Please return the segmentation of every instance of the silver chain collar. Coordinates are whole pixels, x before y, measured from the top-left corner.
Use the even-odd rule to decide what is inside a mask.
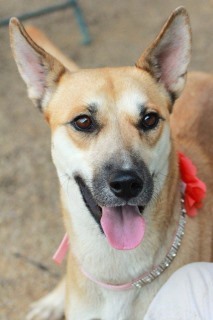
[[[157,266],[153,267],[153,269],[145,274],[138,280],[132,283],[132,286],[137,288],[141,288],[150,283],[157,278],[169,267],[176,256],[182,241],[182,239],[184,235],[185,226],[186,222],[186,212],[184,204],[184,199],[182,195],[181,200],[181,211],[180,218],[176,234],[173,241],[172,245],[168,253],[161,263]]]

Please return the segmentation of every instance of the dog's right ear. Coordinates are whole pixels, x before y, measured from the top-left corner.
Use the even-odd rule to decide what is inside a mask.
[[[28,89],[28,94],[30,98],[33,102],[39,109],[43,111],[47,107],[52,96],[62,75],[64,74],[65,68],[60,62],[45,51],[34,42],[27,33],[22,24],[15,18],[10,19],[10,33],[11,45],[16,63],[21,76],[26,84]]]

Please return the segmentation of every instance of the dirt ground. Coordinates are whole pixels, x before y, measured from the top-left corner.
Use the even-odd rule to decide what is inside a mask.
[[[57,177],[51,161],[50,150],[50,137],[48,128],[41,115],[32,105],[27,97],[25,87],[19,76],[10,51],[8,37],[8,31],[6,27],[0,29],[0,320],[19,320],[23,319],[31,302],[37,299],[49,291],[57,282],[65,266],[57,267],[52,262],[51,257],[59,242],[64,232],[60,212]],[[82,67],[86,67],[132,65],[159,30],[161,25],[168,15],[176,6],[183,5],[187,7],[191,17],[193,36],[193,56],[190,68],[209,72],[213,72],[213,0],[131,0],[79,0],[84,12],[92,38],[92,43],[88,46],[81,45],[81,35],[71,9],[44,16],[29,21],[44,30],[48,35],[67,55],[71,57]],[[0,0],[0,18],[16,15],[52,4],[58,3],[62,0],[44,0],[30,1]]]

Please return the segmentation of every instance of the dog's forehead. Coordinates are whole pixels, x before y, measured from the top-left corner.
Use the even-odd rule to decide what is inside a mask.
[[[125,67],[123,68],[106,68],[91,70],[82,70],[72,74],[65,74],[62,78],[53,100],[51,102],[48,112],[50,117],[54,116],[54,122],[62,123],[72,119],[74,117],[87,111],[89,107],[96,106],[98,112],[123,112],[127,112],[136,117],[140,112],[142,107],[149,103],[154,104],[157,109],[167,109],[167,102],[165,98],[165,92],[161,92],[158,86],[149,74],[135,67]]]

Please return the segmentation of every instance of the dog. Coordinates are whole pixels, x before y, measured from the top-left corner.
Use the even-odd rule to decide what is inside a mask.
[[[51,129],[52,139],[52,156],[60,182],[64,222],[70,245],[66,277],[61,282],[55,290],[34,305],[27,319],[46,319],[57,320],[64,316],[69,320],[142,320],[151,301],[161,287],[175,270],[193,261],[213,261],[213,201],[211,196],[213,192],[212,170],[213,166],[213,133],[212,129],[213,113],[213,76],[197,72],[188,75],[186,88],[183,93],[191,51],[191,32],[188,14],[184,7],[179,7],[172,13],[155,39],[132,67],[104,68],[89,70],[81,70],[54,47],[45,36],[31,28],[32,39],[17,18],[12,18],[10,24],[11,46],[20,74],[27,86],[29,97],[43,114]],[[184,211],[177,154],[179,150],[188,156],[197,167],[198,175],[207,185],[207,194],[202,206],[195,217],[186,216],[182,221]],[[174,235],[179,242],[172,257],[168,255],[168,251],[173,243]],[[164,269],[166,259],[170,259]],[[155,271],[154,266],[160,266]]]

